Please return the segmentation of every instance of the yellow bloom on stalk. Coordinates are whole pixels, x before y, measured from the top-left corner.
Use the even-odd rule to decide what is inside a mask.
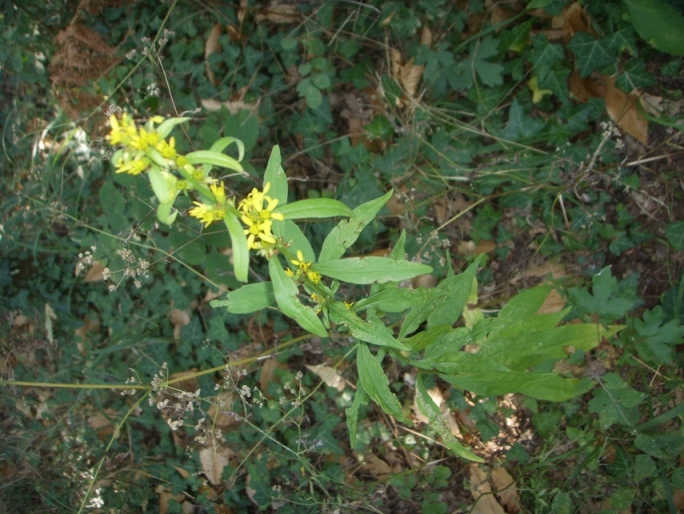
[[[348,309],[348,310],[352,310],[354,303],[355,302],[351,302],[343,301],[343,303],[344,307]]]
[[[148,132],[143,128],[139,128],[137,136],[133,137],[128,146],[138,150],[144,151],[151,147],[155,147],[160,141],[159,135],[155,131]]]
[[[321,281],[321,275],[317,272],[311,270],[307,270],[306,274],[308,278],[312,283],[317,284]]]
[[[177,155],[175,147],[175,138],[172,136],[168,142],[162,139],[155,145],[155,149],[159,152],[162,157],[166,159],[175,159]]]
[[[214,205],[207,205],[201,202],[193,201],[195,207],[188,211],[190,215],[197,218],[207,227],[213,222],[223,219],[225,215],[225,205],[227,201],[224,188],[222,183],[210,185],[210,188],[215,197],[215,201]]]
[[[126,173],[132,175],[137,175],[143,172],[149,167],[150,163],[149,159],[143,157],[139,157],[132,160],[121,159],[117,165],[116,173]]]
[[[273,220],[283,220],[284,216],[279,213],[274,213],[273,210],[277,207],[278,201],[266,195],[270,187],[270,183],[266,183],[262,192],[255,188],[240,202],[238,208],[242,214],[240,219],[247,227],[244,231],[248,238],[248,247],[251,249],[264,249],[264,244],[269,245],[273,245],[277,242],[271,231]]]
[[[296,259],[291,259],[291,263],[298,267],[296,273],[291,271],[290,270],[291,276],[298,277],[305,275],[312,283],[316,284],[320,282],[321,278],[320,274],[310,269],[312,263],[305,260],[304,256],[301,250],[297,250]]]
[[[105,137],[112,146],[119,144],[127,145],[133,137],[137,135],[135,124],[131,117],[127,113],[123,113],[120,123],[115,115],[110,116],[109,120],[111,128],[110,133]]]

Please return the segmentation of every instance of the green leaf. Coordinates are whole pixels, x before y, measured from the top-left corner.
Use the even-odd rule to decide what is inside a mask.
[[[155,130],[160,137],[160,138],[165,139],[176,125],[183,123],[191,119],[192,118],[186,117],[174,117],[166,120],[159,125]]]
[[[343,220],[329,233],[324,242],[319,257],[320,262],[328,261],[339,259],[350,246],[354,243],[365,226],[369,224],[375,217],[392,195],[393,191],[388,191],[384,196],[370,201],[363,204],[354,209],[352,217],[348,220]]]
[[[225,148],[231,144],[236,144],[238,151],[238,161],[242,161],[244,157],[245,150],[245,146],[242,140],[238,139],[234,137],[223,137],[219,139],[211,146],[210,151],[220,153],[222,153]]]
[[[467,302],[477,270],[482,258],[477,258],[462,274],[449,277],[442,281],[436,288],[442,294],[443,298],[436,301],[432,312],[427,316],[428,327],[443,324],[454,324],[461,316]],[[411,333],[405,331],[402,325],[402,333]]]
[[[290,249],[290,256],[296,256],[297,250],[301,250],[307,262],[316,262],[315,253],[310,242],[299,227],[292,220],[283,220],[275,223],[272,228],[275,236],[283,239]]]
[[[390,288],[382,290],[356,302],[354,305],[355,312],[373,307],[385,312],[399,312],[425,303],[433,300],[439,294],[433,289]]]
[[[657,306],[651,310],[646,310],[643,314],[643,319],[634,319],[634,327],[636,332],[641,339],[640,343],[637,347],[639,354],[649,362],[657,364],[663,362],[667,364],[672,364],[674,360],[674,352],[675,346],[684,343],[684,327],[680,326],[678,319],[672,319],[668,320],[661,306]]]
[[[416,380],[416,403],[423,414],[428,418],[430,427],[435,430],[441,435],[444,445],[448,447],[455,455],[464,459],[476,462],[484,462],[484,460],[462,445],[454,436],[449,425],[444,418],[439,408],[429,394],[423,382],[423,374],[418,374]]]
[[[357,354],[357,367],[359,375],[359,379],[365,391],[372,400],[381,407],[384,412],[402,422],[411,426],[411,421],[403,414],[401,405],[395,394],[390,391],[388,379],[379,361],[384,354],[384,352],[379,355],[379,359],[373,356],[366,344],[359,344]]]
[[[656,463],[648,455],[640,454],[635,457],[635,462],[633,478],[636,482],[655,476],[657,470]]]
[[[502,136],[511,141],[519,141],[528,140],[535,137],[541,132],[545,125],[544,121],[537,118],[533,118],[526,113],[523,106],[516,97],[511,104],[509,111],[507,124]]]
[[[655,440],[651,437],[647,435],[643,434],[638,434],[634,441],[635,447],[639,449],[648,455],[659,459],[663,459],[664,455],[660,447]]]
[[[572,288],[568,290],[568,295],[572,302],[585,312],[599,315],[599,321],[603,323],[609,323],[614,321],[623,317],[638,304],[638,299],[631,299],[618,296],[620,289],[616,278],[612,276],[611,267],[606,267],[592,278],[592,295],[584,289]]]
[[[433,268],[424,264],[407,261],[399,261],[384,257],[369,256],[362,258],[356,257],[326,261],[313,265],[311,269],[323,275],[352,284],[371,284],[376,282],[381,283],[392,281],[397,282],[404,280],[408,280],[417,276],[430,273]]]
[[[199,164],[208,164],[234,170],[241,173],[245,173],[241,164],[235,159],[222,153],[205,150],[200,150],[187,154],[186,157],[189,163],[194,165]]]
[[[359,413],[361,406],[367,405],[369,396],[365,391],[362,384],[360,381],[357,385],[352,406],[345,411],[346,417],[346,423],[349,431],[350,443],[350,447],[354,449],[356,438]]]
[[[163,204],[173,203],[178,194],[178,190],[176,186],[178,179],[172,174],[165,170],[162,170],[159,166],[151,165],[147,173],[153,190],[160,203]]]
[[[631,21],[636,31],[645,41],[658,50],[675,55],[684,55],[684,17],[671,3],[661,0],[626,0],[631,16]]]
[[[595,71],[615,62],[616,58],[615,53],[611,51],[606,41],[596,39],[591,35],[585,32],[578,32],[569,42],[567,46],[574,54],[576,61],[576,66],[581,77],[586,77]]]
[[[287,276],[278,258],[274,257],[269,260],[269,270],[273,286],[275,298],[278,306],[284,314],[292,319],[309,332],[322,337],[327,338],[328,334],[320,319],[312,308],[304,305],[298,300],[298,288],[291,278]]]
[[[226,211],[224,217],[224,223],[227,228],[231,238],[231,243],[233,255],[233,263],[235,276],[237,280],[244,282],[248,282],[249,256],[249,250],[247,244],[247,239],[242,225],[235,213]]]
[[[214,300],[209,303],[214,308],[225,307],[230,312],[236,314],[247,314],[261,310],[275,304],[276,300],[274,295],[272,282],[261,282],[260,283],[248,284],[228,293],[226,299],[222,300]]]
[[[538,9],[542,9],[549,5],[554,0],[532,0],[527,4],[526,9],[529,10]]]
[[[322,95],[320,90],[315,86],[310,78],[303,78],[298,84],[296,88],[300,95],[304,97],[309,108],[315,111],[322,103]]]
[[[675,251],[679,251],[684,250],[684,220],[680,221],[677,221],[669,224],[665,230],[665,234],[667,239],[669,243]]]
[[[486,60],[498,54],[498,40],[494,39],[489,35],[483,39],[471,49],[471,55],[469,59],[472,61],[472,66],[475,71],[484,85],[492,87],[503,84],[503,77],[504,67],[500,64],[496,63],[492,63]]]
[[[604,430],[616,423],[626,426],[633,426],[639,421],[640,413],[636,407],[645,399],[646,395],[632,388],[615,373],[607,373],[602,380],[602,388],[595,391],[594,396],[589,403],[589,413],[599,414],[599,423]]]
[[[527,371],[512,371],[502,368],[497,370],[466,371],[456,374],[443,374],[439,376],[446,381],[464,390],[471,391],[479,395],[488,396],[497,396],[510,393],[522,393],[536,399],[560,402],[565,401],[585,393],[592,388],[593,384],[589,380],[565,379],[554,373],[534,373]],[[489,363],[488,367],[494,367]]]
[[[174,201],[166,203],[160,203],[157,210],[157,219],[162,223],[168,225],[172,225],[177,217],[178,211],[173,210]]]
[[[286,175],[282,166],[282,159],[279,146],[275,145],[271,152],[264,176],[264,184],[270,183],[270,189],[268,194],[273,198],[278,200],[278,208],[287,204],[288,196],[288,183]]]
[[[410,348],[396,339],[392,334],[391,330],[381,321],[376,318],[365,321],[345,306],[340,302],[331,302],[328,306],[331,316],[332,321],[348,327],[352,335],[359,340],[380,346],[395,348],[404,351],[410,350]]]
[[[341,216],[344,217],[352,217],[353,211],[343,203],[334,199],[322,198],[313,198],[298,201],[284,205],[278,205],[275,210],[276,213],[280,213],[287,219],[306,219],[325,218]]]

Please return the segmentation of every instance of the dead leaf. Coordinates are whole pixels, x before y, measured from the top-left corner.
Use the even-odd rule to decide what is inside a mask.
[[[517,514],[521,511],[520,506],[520,498],[515,485],[515,481],[504,467],[500,467],[492,470],[491,480],[496,492],[497,497],[499,501],[509,514]]]
[[[391,49],[391,62],[394,77],[403,88],[407,98],[415,98],[418,90],[418,85],[422,77],[424,66],[420,65],[415,65],[413,57],[403,64],[403,57],[400,51],[395,49]],[[397,97],[397,106],[402,107],[401,102]]]
[[[635,95],[626,93],[615,87],[615,77],[605,77],[605,99],[607,112],[620,129],[627,133],[645,145],[648,143],[648,122],[641,111],[639,98]]]
[[[371,453],[363,456],[362,469],[373,476],[381,480],[389,478],[392,473],[392,469],[388,463],[378,457],[374,454]]]
[[[553,17],[551,23],[552,29],[561,30],[563,34],[563,39],[566,44],[577,32],[585,32],[592,33],[591,23],[590,19],[579,2],[574,2],[566,7],[560,15]]]
[[[188,312],[175,308],[170,312],[170,320],[174,328],[173,336],[176,341],[180,340],[182,328],[183,326],[187,326],[190,322],[190,316]]]
[[[200,461],[203,472],[211,484],[216,485],[220,484],[222,480],[221,476],[224,468],[228,463],[232,452],[227,447],[223,447],[219,442],[215,441],[213,447],[202,448],[199,453]]]
[[[84,282],[89,283],[94,282],[98,282],[104,280],[103,271],[104,273],[105,265],[101,261],[95,260],[90,265],[86,274],[84,278]],[[77,277],[80,273],[80,270],[84,268],[84,263],[78,262],[76,269],[76,273]]]
[[[493,252],[496,248],[496,242],[492,240],[482,240],[475,246],[473,254],[478,255],[484,253],[489,253]]]
[[[214,99],[200,99],[201,103],[204,109],[213,112],[218,111],[223,107],[227,109],[232,115],[236,115],[241,111],[245,110],[255,112],[258,110],[259,102],[253,103],[247,103],[241,100],[230,101],[230,100],[222,102]]]
[[[477,464],[469,464],[470,486],[470,490],[475,502],[468,514],[506,514],[494,495],[486,474]]]
[[[115,425],[112,419],[116,415],[116,411],[113,409],[108,409],[103,413],[99,413],[88,417],[87,420],[88,425],[95,431],[99,439],[103,441],[109,439],[114,432],[115,428]]]
[[[544,314],[555,313],[561,311],[565,307],[566,303],[565,299],[562,296],[556,289],[552,289],[538,310],[536,314]]]
[[[208,411],[207,415],[212,425],[222,429],[232,428],[233,427],[240,423],[238,416],[231,416],[232,411],[232,407],[235,397],[233,393],[229,391],[224,391],[214,398]]]
[[[208,78],[211,84],[215,86],[219,84],[208,60],[209,56],[214,53],[219,53],[221,50],[219,39],[223,29],[222,25],[220,23],[216,23],[210,32],[205,43],[205,52],[204,56],[205,60],[205,67]]]
[[[306,364],[306,368],[323,380],[327,386],[336,389],[338,392],[342,392],[345,388],[345,382],[337,370],[337,369],[322,364],[311,366]]]
[[[53,309],[50,305],[46,303],[45,306],[45,330],[47,339],[50,344],[54,344],[53,327],[53,321],[57,321],[57,316]]]
[[[298,14],[296,5],[284,4],[276,4],[272,1],[271,5],[265,10],[256,15],[256,22],[270,21],[269,22],[277,24],[297,23],[300,19]]]

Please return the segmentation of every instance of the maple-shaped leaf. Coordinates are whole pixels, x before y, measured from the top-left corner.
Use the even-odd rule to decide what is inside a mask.
[[[684,342],[684,328],[680,325],[678,320],[671,320],[667,321],[667,317],[660,306],[656,306],[654,309],[645,311],[643,315],[643,319],[638,319],[634,320],[634,327],[638,335],[642,337],[643,341],[638,347],[639,354],[648,361],[658,363],[663,362],[669,364],[673,363],[673,356],[674,346]]]
[[[572,288],[568,290],[568,295],[579,309],[589,314],[598,314],[600,323],[610,323],[623,317],[641,302],[632,292],[624,289],[612,275],[610,267],[606,267],[592,278],[592,289],[591,294],[585,289]],[[630,281],[626,278],[622,283]]]
[[[513,141],[518,141],[527,140],[539,134],[545,125],[544,121],[538,118],[533,118],[526,113],[522,104],[515,98],[512,103],[509,111],[508,122],[504,131],[503,136],[507,139]]]
[[[471,49],[470,59],[473,67],[483,84],[490,87],[503,84],[503,75],[504,67],[497,63],[488,62],[487,59],[495,56],[499,53],[498,48],[498,40],[493,39],[490,35],[482,40]]]

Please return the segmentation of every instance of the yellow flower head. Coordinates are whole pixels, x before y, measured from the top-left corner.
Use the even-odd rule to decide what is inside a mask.
[[[150,163],[149,159],[145,157],[140,157],[130,160],[123,157],[116,165],[116,173],[126,173],[132,175],[137,175],[143,172],[149,167]]]
[[[283,220],[284,218],[282,214],[271,212],[276,208],[278,201],[266,195],[270,187],[270,183],[266,183],[262,192],[255,188],[239,204],[238,208],[241,213],[240,219],[247,227],[244,233],[248,235],[248,245],[250,249],[263,249],[264,245],[273,245],[277,242],[271,231],[272,224],[272,220]]]

